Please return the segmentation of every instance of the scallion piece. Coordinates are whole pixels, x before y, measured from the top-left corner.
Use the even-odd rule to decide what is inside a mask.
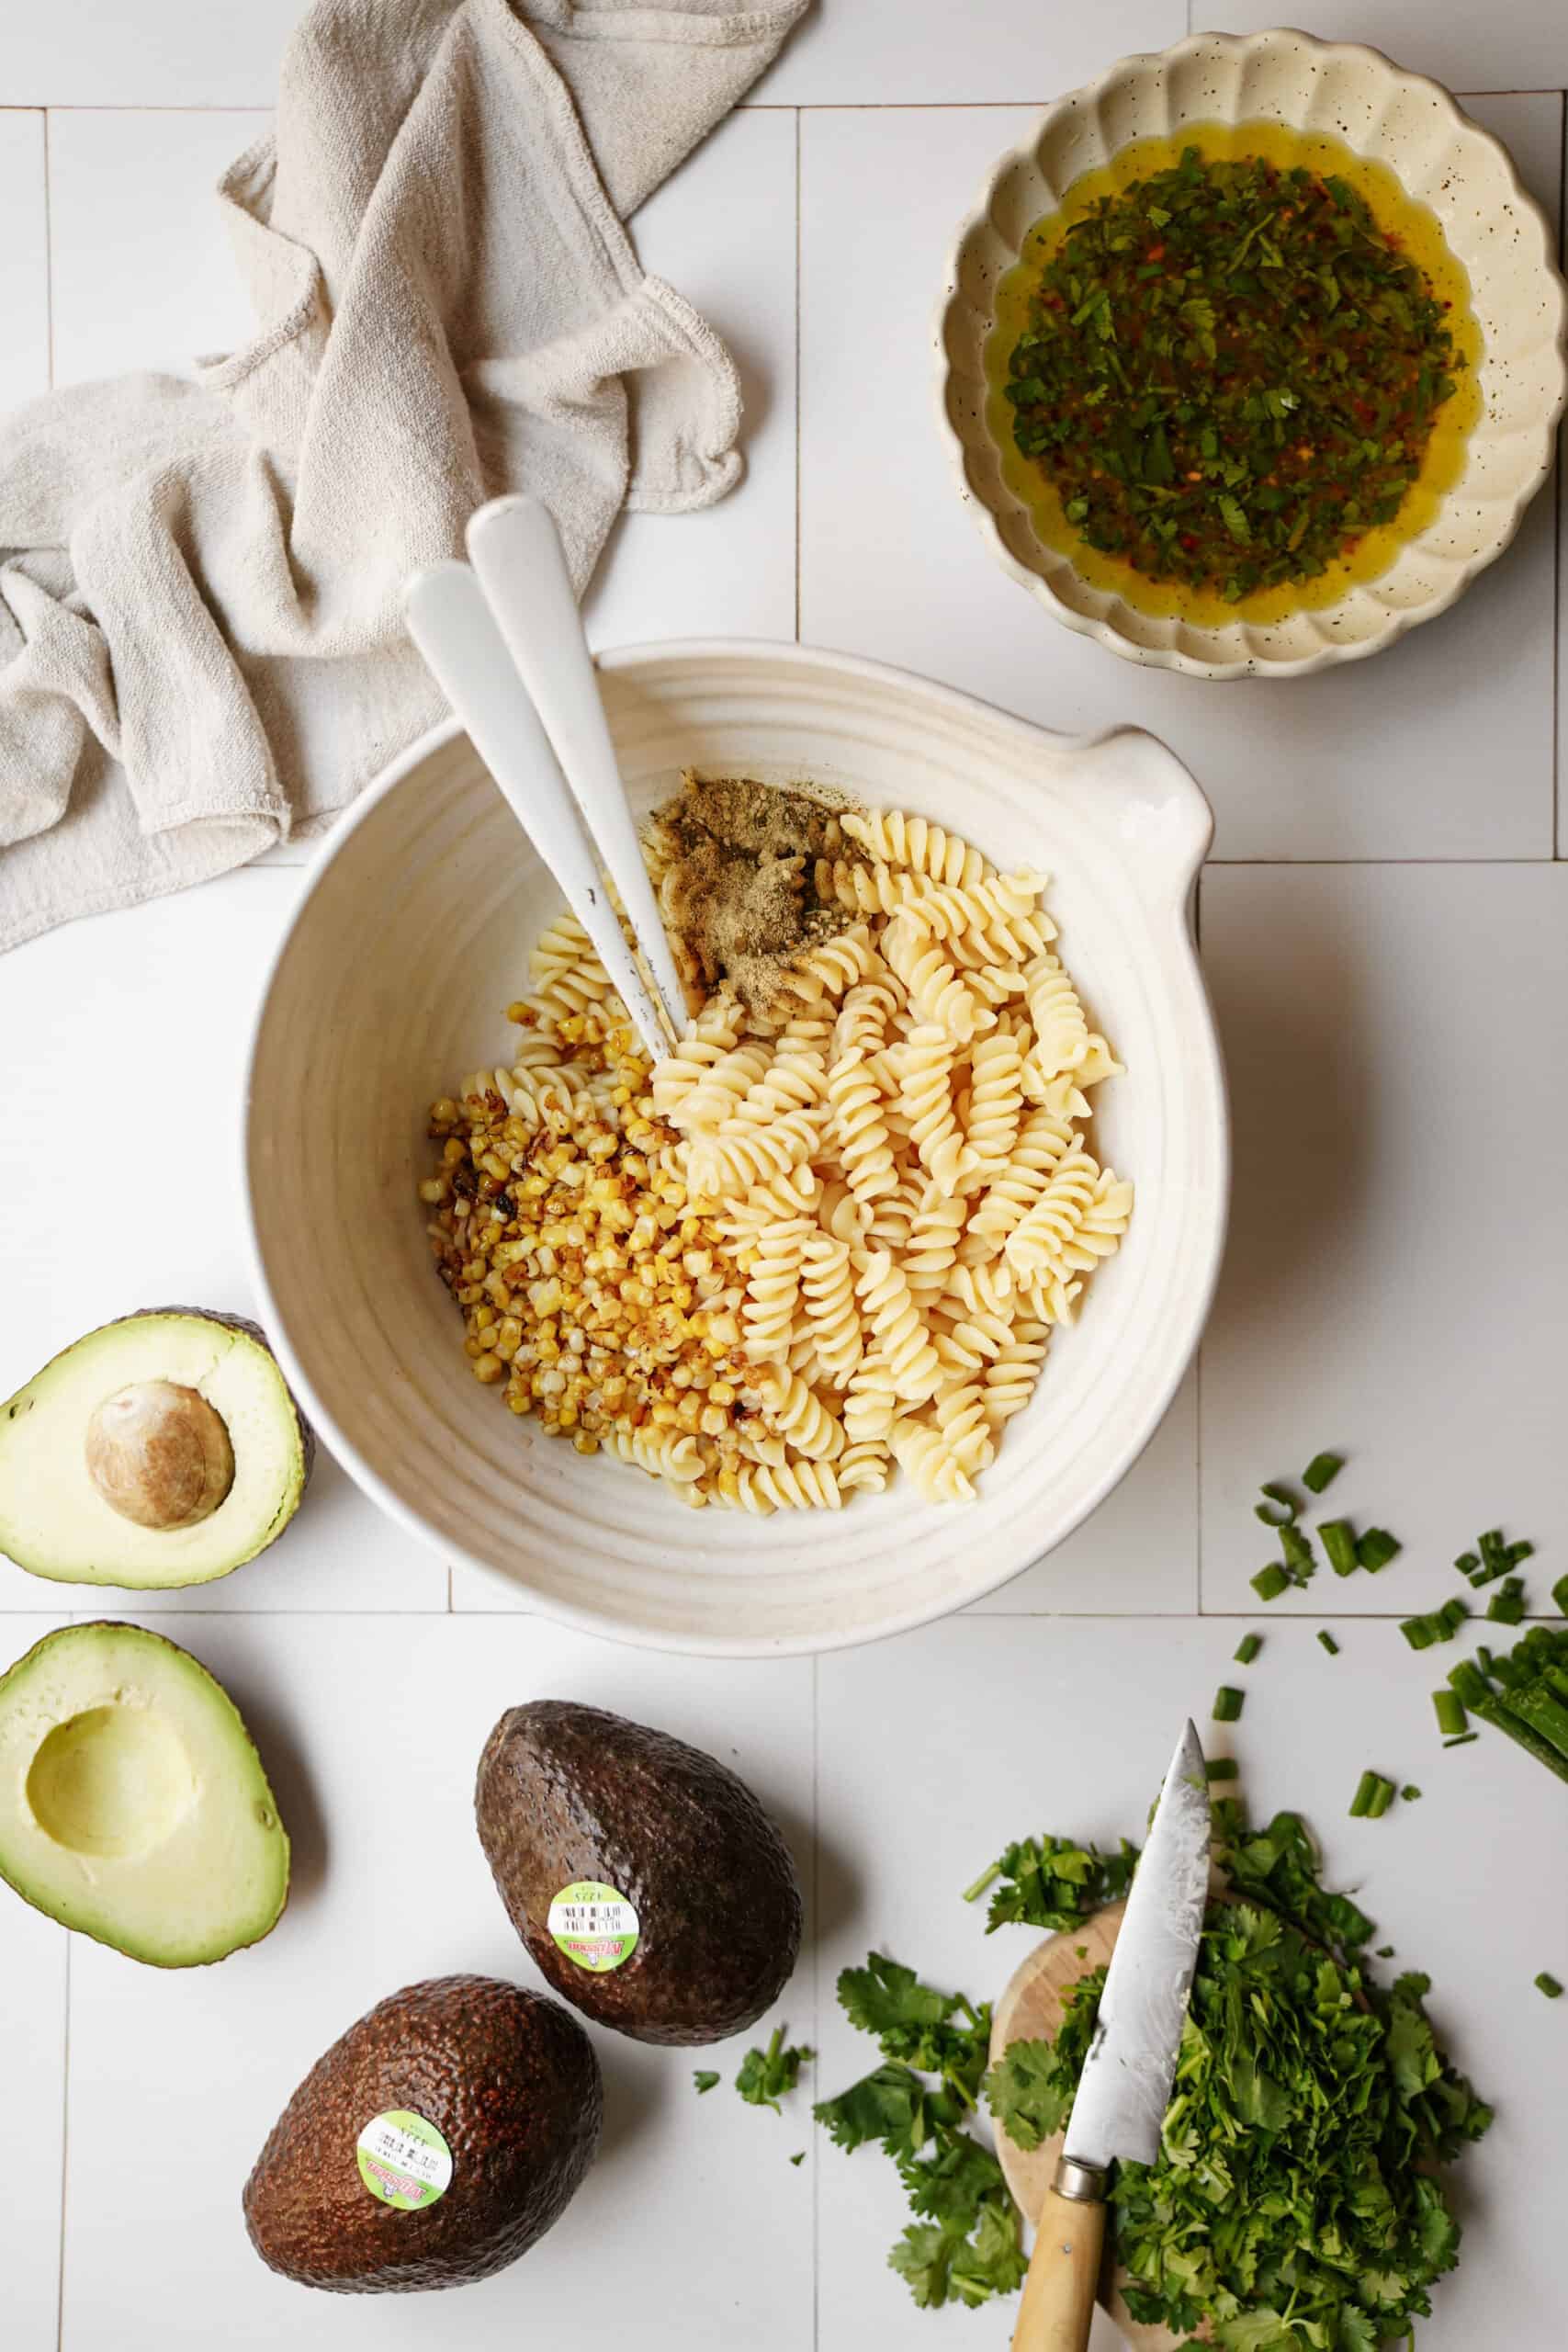
[[[1420,1800],[1423,1792],[1416,1784],[1405,1784],[1399,1792],[1402,1801],[1412,1802]]]
[[[1355,1537],[1348,1522],[1341,1519],[1321,1523],[1317,1531],[1332,1568],[1337,1575],[1345,1576],[1353,1572],[1359,1565]]]
[[[1337,1656],[1339,1652],[1339,1645],[1331,1632],[1320,1628],[1316,1637],[1319,1643],[1330,1656]]]
[[[1207,1759],[1205,1769],[1207,1781],[1212,1783],[1234,1781],[1238,1777],[1239,1768],[1237,1761],[1233,1757]]]
[[[1239,1719],[1243,1711],[1245,1692],[1231,1686],[1221,1686],[1216,1692],[1212,1712],[1212,1720],[1220,1723],[1232,1723]]]
[[[1263,1601],[1270,1601],[1288,1589],[1291,1580],[1283,1568],[1277,1563],[1269,1562],[1249,1580],[1252,1588]]]
[[[1444,1740],[1443,1745],[1446,1749],[1474,1743],[1480,1736],[1472,1729],[1456,1737]]]
[[[1432,1692],[1432,1699],[1439,1731],[1446,1736],[1457,1736],[1468,1729],[1468,1721],[1463,1702],[1453,1689],[1446,1688]]]
[[[1487,1606],[1486,1615],[1489,1620],[1516,1626],[1522,1622],[1525,1612],[1523,1580],[1516,1576],[1507,1576],[1492,1596]]]
[[[1276,1529],[1294,1523],[1299,1515],[1299,1504],[1289,1489],[1277,1483],[1265,1483],[1259,1490],[1268,1500],[1255,1506],[1255,1515],[1267,1526]]]
[[[1448,1680],[1461,1702],[1467,1707],[1477,1708],[1486,1701],[1489,1695],[1486,1682],[1472,1660],[1462,1660],[1450,1671]]]
[[[1315,1573],[1316,1562],[1310,1539],[1297,1525],[1289,1524],[1279,1527],[1279,1532],[1285,1566],[1294,1582],[1301,1586]]]
[[[1259,1653],[1262,1646],[1262,1636],[1249,1632],[1243,1638],[1234,1654],[1235,1662],[1245,1665],[1250,1664]]]
[[[1396,1793],[1396,1786],[1393,1781],[1378,1775],[1376,1786],[1367,1809],[1369,1818],[1379,1818],[1386,1812]]]
[[[1432,1645],[1439,1637],[1429,1616],[1420,1615],[1401,1622],[1400,1630],[1409,1645],[1415,1650],[1422,1650]]]
[[[1394,1558],[1402,1548],[1400,1543],[1386,1530],[1373,1528],[1367,1531],[1357,1542],[1357,1555],[1360,1566],[1369,1572],[1376,1573]]]
[[[1554,2000],[1562,1996],[1564,1987],[1551,1973],[1542,1971],[1533,1980],[1535,1985],[1547,1998]]]
[[[1481,1562],[1478,1555],[1473,1550],[1462,1554],[1456,1558],[1454,1566],[1457,1570],[1473,1583],[1477,1580],[1477,1573],[1481,1568]]]
[[[1303,1476],[1303,1484],[1314,1495],[1323,1494],[1344,1465],[1344,1458],[1325,1451],[1315,1455]]]

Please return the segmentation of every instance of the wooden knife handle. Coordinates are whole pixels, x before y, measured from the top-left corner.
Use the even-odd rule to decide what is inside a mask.
[[[1106,2217],[1101,2176],[1099,2196],[1065,2196],[1055,2187],[1048,2191],[1039,2218],[1033,2250],[1012,2342],[1012,2352],[1087,2352],[1101,2266]],[[1086,2185],[1087,2168],[1071,2167],[1079,2188]]]

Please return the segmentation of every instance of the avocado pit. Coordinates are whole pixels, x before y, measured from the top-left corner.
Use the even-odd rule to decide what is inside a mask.
[[[165,1532],[194,1526],[211,1516],[229,1494],[234,1476],[234,1455],[226,1424],[200,1391],[160,1378],[133,1383],[103,1400],[91,1415],[85,1436],[87,1473],[100,1498],[121,1517],[148,1529]]]

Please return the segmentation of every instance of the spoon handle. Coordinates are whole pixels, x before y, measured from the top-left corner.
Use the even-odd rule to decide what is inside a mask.
[[[581,810],[625,907],[675,1037],[686,1025],[684,994],[646,869],[556,526],[547,507],[536,498],[517,493],[492,501],[470,518],[466,534],[469,556],[509,650],[526,685]]]
[[[474,573],[462,562],[448,560],[417,572],[407,592],[405,612],[411,636],[507,801],[585,928],[649,1056],[658,1060],[668,1051],[662,1017],[626,940],[558,762]]]

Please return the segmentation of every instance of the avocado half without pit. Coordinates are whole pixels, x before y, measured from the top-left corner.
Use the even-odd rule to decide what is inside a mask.
[[[493,1729],[479,1763],[476,1797],[477,1828],[508,1915],[548,1983],[590,2018],[642,2041],[691,2046],[723,2040],[749,2027],[774,2003],[795,1969],[802,1934],[803,1906],[794,1860],[777,1826],[750,1789],[723,1763],[669,1735],[589,1706],[545,1700],[509,1710]]]
[[[293,2096],[260,2154],[243,2195],[246,2225],[254,2247],[270,2268],[300,2284],[342,2292],[406,2291],[458,2286],[490,2277],[523,2255],[560,2216],[593,2159],[602,2121],[599,2066],[586,2032],[558,2003],[496,1979],[455,1975],[413,1984],[382,2001],[326,2052]]]
[[[0,1549],[24,1569],[51,1580],[159,1589],[195,1585],[228,1574],[276,1541],[299,1505],[313,1459],[314,1441],[261,1330],[242,1318],[181,1307],[139,1312],[91,1332],[57,1356],[0,1408]]]
[[[289,1879],[289,1844],[261,1761],[232,1701],[194,1657],[156,1634],[123,1623],[71,1625],[45,1637],[0,1678],[0,1877],[44,1914],[139,1961],[171,1969],[216,1962],[267,1935],[284,1908]]]

